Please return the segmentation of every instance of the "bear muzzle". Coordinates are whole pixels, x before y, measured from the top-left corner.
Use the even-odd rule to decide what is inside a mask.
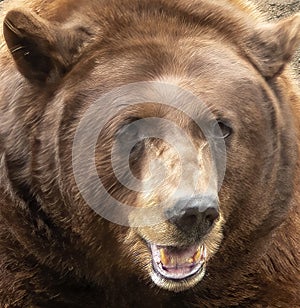
[[[205,273],[206,264],[209,258],[206,240],[213,228],[213,227],[220,217],[219,211],[218,198],[211,194],[203,194],[187,198],[180,198],[173,202],[173,207],[169,207],[165,209],[165,215],[168,220],[167,223],[177,230],[186,240],[186,244],[178,243],[178,245],[164,245],[160,243],[149,242],[148,244],[152,259],[152,280],[159,286],[165,289],[177,292],[192,287],[204,277]]]

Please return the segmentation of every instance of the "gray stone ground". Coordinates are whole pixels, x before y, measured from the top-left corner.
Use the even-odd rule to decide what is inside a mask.
[[[262,12],[266,12],[269,17],[269,19],[280,18],[285,17],[291,15],[291,13],[295,13],[300,12],[300,0],[251,0],[252,2],[257,3]]]
[[[282,18],[290,15],[294,13],[300,13],[300,0],[250,0],[253,2],[257,4],[259,9],[265,14],[268,20],[272,20]],[[299,84],[300,84],[300,49],[299,47],[298,53],[295,55],[293,63],[296,72],[296,76]]]

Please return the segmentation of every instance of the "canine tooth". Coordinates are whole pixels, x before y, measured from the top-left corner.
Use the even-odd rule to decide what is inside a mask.
[[[201,248],[201,260],[203,260],[204,261],[207,257],[207,250],[205,246],[203,245]]]
[[[162,249],[160,249],[160,254],[161,262],[166,265],[168,262],[168,258],[165,253],[165,251],[162,247]]]
[[[194,255],[193,258],[196,263],[200,258],[201,254],[201,250],[198,249]]]
[[[205,245],[201,245],[200,250],[201,256],[203,254],[204,246]]]

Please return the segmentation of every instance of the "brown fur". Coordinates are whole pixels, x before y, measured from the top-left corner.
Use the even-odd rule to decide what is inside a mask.
[[[3,6],[4,25],[0,53],[1,98],[0,113],[0,307],[192,307],[300,307],[300,198],[299,191],[300,99],[289,76],[287,64],[300,42],[300,14],[272,25],[264,23],[249,3],[239,0],[108,0],[53,0],[9,0]],[[192,237],[181,233],[168,220],[152,227],[128,228],[113,224],[96,215],[83,199],[74,180],[72,166],[72,144],[76,128],[84,112],[95,99],[113,88],[132,82],[154,80],[166,81],[190,90],[208,105],[216,117],[229,117],[234,131],[227,144],[227,166],[225,178],[219,194],[220,218],[205,237],[208,253],[206,276],[197,284],[185,290],[166,291],[156,286],[150,279],[151,260],[146,241],[172,246],[185,246],[202,239],[198,233]],[[117,199],[140,207],[144,203],[151,205],[167,196],[178,174],[176,154],[166,143],[150,140],[141,161],[132,160],[132,167],[139,178],[145,176],[150,160],[159,157],[168,164],[168,185],[149,196],[130,192],[120,185],[110,171],[109,152],[116,130],[130,117],[160,117],[171,120],[187,130],[207,166],[210,162],[208,153],[203,152],[204,140],[196,134],[191,121],[181,114],[156,104],[147,103],[124,110],[111,119],[101,133],[97,147],[97,168],[103,183]],[[100,117],[104,118],[118,110],[118,106],[106,105]],[[191,106],[194,117],[202,117],[201,110]],[[199,162],[194,162],[194,167],[199,168]]]

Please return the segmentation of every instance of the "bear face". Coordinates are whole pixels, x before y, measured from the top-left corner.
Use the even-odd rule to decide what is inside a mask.
[[[295,115],[298,98],[283,87],[288,80],[282,72],[299,42],[299,15],[270,26],[249,21],[249,10],[234,1],[224,4],[212,4],[208,1],[177,1],[173,4],[163,1],[135,1],[100,5],[96,1],[52,3],[47,12],[33,13],[39,5],[38,1],[32,4],[32,11],[15,9],[8,12],[4,22],[4,35],[10,54],[5,50],[3,67],[1,141],[3,138],[2,192],[5,197],[1,209],[1,215],[8,224],[18,225],[13,234],[38,262],[60,273],[70,272],[78,280],[93,284],[102,290],[110,280],[115,292],[121,291],[117,280],[138,277],[170,292],[162,297],[172,297],[174,292],[192,290],[203,306],[208,292],[216,291],[222,299],[210,305],[230,306],[230,294],[221,293],[229,283],[227,275],[234,277],[232,285],[239,284],[243,291],[237,295],[237,302],[252,297],[264,302],[252,289],[248,292],[246,284],[258,285],[263,271],[257,263],[269,253],[278,229],[290,215],[295,199],[298,152],[298,121]],[[292,290],[295,274],[281,294]],[[10,204],[14,210],[6,211],[5,204]]]
[[[290,144],[285,141],[294,138],[293,122],[284,123],[284,136],[280,136],[272,127],[280,125],[281,118],[291,118],[290,111],[286,108],[281,109],[280,114],[275,110],[278,103],[271,93],[268,85],[247,62],[242,60],[229,49],[216,52],[205,44],[204,51],[198,49],[200,56],[190,57],[188,47],[186,56],[183,51],[179,58],[184,64],[182,75],[185,76],[184,67],[190,65],[194,70],[193,78],[177,78],[177,85],[195,92],[200,102],[190,103],[192,99],[183,95],[174,96],[175,88],[167,82],[172,71],[150,79],[150,82],[158,82],[168,94],[170,108],[157,98],[155,104],[139,102],[147,99],[146,92],[151,90],[151,85],[131,84],[137,104],[130,105],[131,96],[127,97],[120,88],[119,94],[109,100],[104,122],[99,116],[87,121],[91,132],[99,131],[98,124],[103,123],[104,128],[99,138],[99,143],[96,147],[96,164],[98,168],[98,175],[109,193],[123,203],[136,207],[150,207],[158,204],[173,209],[178,201],[196,196],[209,198],[209,204],[217,203],[218,219],[213,221],[208,231],[200,232],[205,223],[199,218],[185,230],[168,220],[149,226],[140,226],[138,222],[130,226],[138,226],[127,231],[123,256],[134,247],[129,263],[136,267],[136,258],[143,269],[144,275],[151,277],[156,284],[171,291],[181,291],[193,286],[203,278],[206,266],[217,252],[220,244],[226,247],[226,239],[223,234],[224,222],[230,230],[240,230],[249,222],[248,234],[235,235],[236,244],[230,243],[232,250],[232,262],[236,262],[235,255],[238,250],[248,263],[253,253],[247,251],[251,247],[241,244],[249,241],[255,231],[255,245],[260,245],[260,240],[281,222],[288,208],[277,206],[278,198],[272,189],[267,195],[267,188],[282,189],[279,194],[291,195],[292,186],[286,186],[286,178],[293,179],[296,153],[295,144]],[[224,139],[226,150],[226,172],[220,193],[216,183],[209,183],[212,173],[210,147],[196,121],[205,127],[209,121],[223,124],[224,135],[229,128],[231,134]],[[128,173],[133,172],[140,180],[149,177],[149,173],[159,174],[160,165],[150,172],[151,162],[158,159],[164,165],[165,179],[153,191],[134,193],[125,187],[129,185]],[[152,124],[155,118],[166,120],[181,128],[193,145],[192,150],[180,155],[163,140],[173,140],[172,147],[178,143],[172,136],[180,136],[179,132],[175,133],[170,125],[162,123]],[[85,95],[84,100],[89,102],[101,96],[101,87],[106,78],[98,73],[106,70],[100,65],[94,69],[98,74],[92,73],[99,81],[93,80],[92,96]],[[170,275],[159,267],[163,262],[161,258],[172,268],[169,262],[177,260],[179,266],[186,268],[182,278]],[[65,152],[66,157],[61,165],[69,167],[64,174],[69,175],[71,171],[70,152]],[[115,167],[112,162],[111,153],[114,143],[122,147],[117,154]],[[91,167],[82,163],[89,160],[84,156],[78,160],[87,172],[83,178],[89,177]],[[126,80],[138,81],[116,68],[115,74]],[[178,185],[178,176],[184,177],[182,192],[174,193]],[[139,140],[139,135],[141,140],[130,154],[126,150],[126,145],[130,144],[135,145],[134,140]],[[123,57],[118,55],[114,60],[116,67],[124,67]],[[262,223],[275,206],[272,222],[266,225]],[[144,59],[139,60],[136,53],[134,66],[148,66]],[[285,179],[281,179],[277,173],[277,169],[288,168],[289,172],[285,171]],[[193,172],[202,171],[198,183],[193,183]],[[282,161],[281,148],[289,153],[289,159]],[[257,207],[265,198],[270,201],[269,207]],[[203,267],[197,268],[185,263],[198,256],[198,260],[191,262]],[[68,148],[74,145],[74,133],[67,132],[70,137]],[[243,257],[239,257],[239,264],[231,264],[231,268],[242,266]],[[84,144],[79,147],[85,153],[91,144]],[[92,180],[81,190],[86,190],[94,186]],[[143,137],[143,135],[159,135],[161,139]],[[178,147],[187,148],[184,137]],[[217,86],[219,91],[211,93],[207,90]],[[116,170],[126,179],[122,181],[116,175]],[[68,191],[77,184],[71,181]],[[198,62],[202,63],[198,70],[194,64]],[[129,167],[127,165],[128,155],[132,161]],[[77,101],[77,97],[70,96],[70,101]],[[101,192],[95,200],[100,203]],[[180,109],[193,117],[183,115]],[[175,57],[176,45],[171,56]],[[66,119],[67,127],[72,120]],[[91,124],[94,120],[97,124],[95,127]],[[150,212],[144,218],[152,217]],[[233,109],[236,105],[240,106],[238,110]],[[141,188],[134,190],[143,191],[143,183]],[[128,66],[128,71],[136,71]],[[206,110],[214,110],[209,115]],[[98,190],[93,187],[93,195]],[[179,60],[176,69],[180,69]],[[113,183],[111,174],[115,174]],[[272,169],[268,164],[271,159]],[[100,107],[104,104],[96,102]],[[94,110],[91,114],[99,114]],[[124,242],[124,234],[120,239]],[[197,274],[192,272],[198,268]],[[68,112],[72,118],[73,113]],[[161,46],[156,52],[160,52]],[[156,129],[153,133],[153,125]],[[149,101],[154,99],[150,96]]]

